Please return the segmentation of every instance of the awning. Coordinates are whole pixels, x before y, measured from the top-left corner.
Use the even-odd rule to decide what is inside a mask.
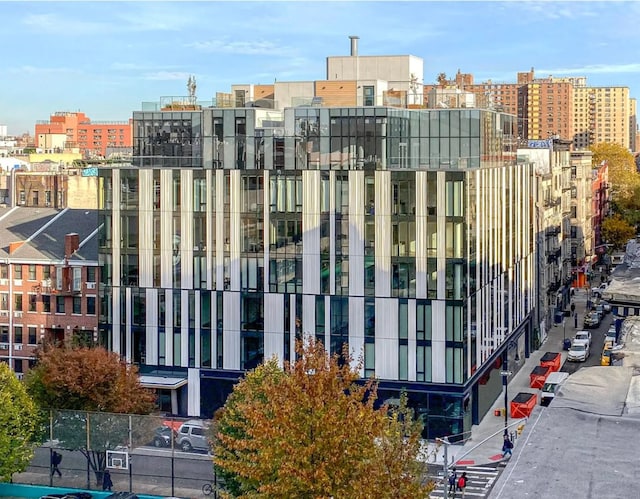
[[[151,389],[162,389],[175,390],[187,384],[187,378],[185,377],[166,376],[150,375],[140,375],[139,378],[141,386]]]

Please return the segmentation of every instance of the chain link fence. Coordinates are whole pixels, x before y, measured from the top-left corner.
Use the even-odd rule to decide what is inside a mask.
[[[25,472],[14,475],[13,483],[75,488],[102,491],[108,484],[108,480],[104,480],[105,470],[109,471],[113,491],[126,491],[138,494],[184,497],[201,497],[212,490],[206,484],[213,485],[214,495],[220,484],[214,472],[209,442],[213,435],[212,421],[156,416],[147,416],[93,412],[52,410],[42,416],[42,445],[36,448],[33,459]],[[55,465],[57,453],[60,457],[59,464]]]

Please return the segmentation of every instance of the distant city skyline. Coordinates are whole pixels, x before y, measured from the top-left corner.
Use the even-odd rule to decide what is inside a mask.
[[[157,101],[162,96],[188,96],[187,83],[190,75],[196,76],[198,100],[211,100],[218,91],[228,92],[232,84],[325,79],[327,56],[349,55],[349,35],[360,36],[359,55],[414,55],[424,59],[424,84],[435,83],[440,72],[452,78],[458,70],[473,74],[476,84],[488,80],[514,84],[517,72],[534,68],[536,77],[586,76],[588,86],[629,86],[631,97],[638,97],[640,62],[635,22],[640,14],[640,2],[478,2],[209,2],[0,2],[0,16],[3,20],[0,42],[5,47],[0,77],[1,96],[0,123],[8,126],[8,134],[33,133],[36,120],[46,120],[56,111],[82,111],[95,121],[128,120],[144,101]]]

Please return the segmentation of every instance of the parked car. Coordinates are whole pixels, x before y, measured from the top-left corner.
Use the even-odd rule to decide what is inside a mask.
[[[600,317],[598,313],[590,312],[585,316],[583,324],[585,328],[597,328],[600,324]]]
[[[608,286],[606,283],[602,283],[602,284],[596,287],[593,287],[591,290],[593,295],[598,297],[601,296]]]
[[[589,346],[591,345],[592,337],[591,332],[584,330],[583,330],[576,332],[576,333],[574,337],[574,341],[585,341]]]
[[[199,420],[188,420],[181,425],[177,433],[176,440],[177,447],[186,452],[194,450],[208,451],[210,450],[209,431],[208,425],[204,422]]]
[[[614,345],[614,342],[609,340],[609,341],[605,340],[602,353],[601,356],[601,365],[603,366],[607,366],[611,365],[611,355],[612,349]]]
[[[171,441],[174,435],[172,429],[167,426],[161,426],[154,430],[153,442],[153,446],[158,447],[171,447]]]
[[[612,341],[615,345],[617,337],[617,335],[615,325],[612,325],[609,329],[605,334],[605,338],[604,339],[605,343],[608,341]]]
[[[605,313],[607,314],[611,312],[611,306],[609,302],[604,300],[603,299],[600,303],[602,306]]]
[[[573,342],[568,352],[567,360],[572,361],[583,362],[587,360],[589,356],[589,345],[584,341],[579,340]]]

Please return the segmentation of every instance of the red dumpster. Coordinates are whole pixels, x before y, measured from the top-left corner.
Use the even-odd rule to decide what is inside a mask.
[[[529,417],[532,411],[537,404],[537,395],[533,393],[523,392],[519,392],[516,396],[511,402],[510,406],[511,414],[511,418],[516,418]]]
[[[561,366],[561,354],[554,352],[547,352],[541,357],[540,365],[544,367],[550,367],[552,372],[559,371]]]
[[[536,366],[532,371],[530,375],[530,388],[542,388],[548,376],[551,371],[551,368],[547,366]]]

